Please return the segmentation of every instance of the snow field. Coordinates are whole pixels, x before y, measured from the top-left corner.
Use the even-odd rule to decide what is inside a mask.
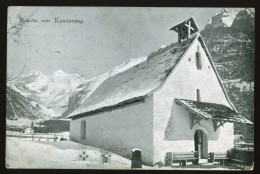
[[[113,153],[108,153],[112,155],[109,163],[102,164],[101,156],[105,151],[94,147],[82,145],[71,141],[59,141],[55,142],[43,141],[33,141],[22,138],[6,137],[6,167],[13,169],[19,168],[38,169],[131,169],[131,160],[122,157],[118,155]],[[186,167],[175,165],[172,167],[162,167],[160,168],[156,166],[154,167],[142,165],[142,169],[159,170],[240,170],[234,166],[210,165],[203,166],[197,165],[187,164]],[[88,156],[84,162],[80,157],[83,153],[84,151]]]
[[[68,141],[59,141],[55,142],[45,141],[33,141],[22,138],[6,137],[6,168],[36,168],[63,169],[86,169],[90,168],[97,169],[103,168],[120,169],[131,169],[131,161],[120,156],[115,154],[111,153],[111,158],[110,163],[102,164],[101,153],[104,152],[96,148],[79,144],[74,142]],[[78,156],[83,154],[84,151],[88,155],[87,159],[84,161]]]

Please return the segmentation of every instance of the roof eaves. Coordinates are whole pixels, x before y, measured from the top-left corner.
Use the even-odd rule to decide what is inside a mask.
[[[125,106],[139,102],[144,102],[144,99],[148,96],[146,95],[138,97],[137,97],[121,102],[111,106],[105,106],[101,108],[89,111],[83,112],[78,114],[72,115],[67,116],[66,119],[77,118],[85,116],[93,115],[96,114],[107,111],[111,111]]]
[[[237,114],[237,116],[244,118],[243,119],[245,120],[243,121],[239,120],[241,121],[236,120],[239,118],[215,118],[208,114],[206,114],[202,112],[196,110],[191,106],[190,105],[183,102],[182,100],[186,100],[184,99],[180,99],[174,98],[175,102],[183,106],[188,110],[194,114],[204,118],[207,119],[219,120],[227,122],[238,122],[248,124],[254,124],[251,121],[245,118],[237,113],[233,110],[231,110]],[[222,105],[225,107],[228,107],[224,105]],[[216,105],[220,105],[222,104],[218,104]]]
[[[187,105],[180,100],[182,99],[179,99],[175,98],[175,100],[174,98],[175,102],[182,105],[190,111],[195,114],[200,116],[201,117],[205,118],[206,119],[214,119],[210,116],[208,116],[193,109],[191,106]]]

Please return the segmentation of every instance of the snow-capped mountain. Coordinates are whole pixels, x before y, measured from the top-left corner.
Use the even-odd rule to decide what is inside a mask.
[[[33,105],[36,104],[43,113],[43,114],[54,117],[55,116],[60,116],[67,108],[68,101],[69,97],[73,92],[76,88],[79,85],[85,81],[85,79],[79,75],[75,74],[68,74],[60,70],[56,71],[49,75],[46,75],[36,70],[32,70],[29,74],[21,76],[21,77],[9,83],[9,84],[14,90],[18,92],[22,95],[34,101]]]
[[[219,13],[212,17],[212,20],[209,20],[207,26],[206,24],[205,28],[209,27],[213,28],[224,27],[230,27],[232,24],[236,16],[236,13],[234,12],[229,12],[225,9],[223,10]]]
[[[46,75],[39,71],[33,70],[29,73],[27,75],[23,75],[17,79],[8,83],[8,91],[12,91],[13,94],[19,95],[26,104],[30,109],[36,113],[31,116],[27,118],[31,119],[35,119],[40,117],[45,119],[62,116],[63,117],[75,110],[102,82],[109,77],[121,72],[141,62],[146,60],[146,57],[136,58],[130,59],[116,67],[112,70],[97,77],[87,80],[79,75],[77,74],[68,74],[60,70],[54,72],[49,75]],[[14,119],[14,115],[9,108],[10,114],[6,117]],[[17,118],[23,118],[22,114]],[[10,104],[14,103],[14,100],[12,100]],[[25,118],[30,114],[25,114]],[[10,109],[11,105],[7,105]]]
[[[92,93],[104,80],[110,77],[126,70],[146,60],[148,58],[146,57],[142,57],[138,58],[131,58],[127,61],[117,66],[113,69],[97,77],[91,79],[85,82],[78,86],[70,97],[69,96],[68,109],[62,114],[61,118],[65,118],[67,116],[80,106]]]
[[[253,67],[254,69],[254,47],[255,41],[254,34],[255,36],[254,27],[254,15],[252,14],[250,9],[244,9],[239,12],[236,16],[231,26],[229,27],[222,26],[217,28],[218,32],[217,33],[214,27],[214,24],[208,24],[201,33],[214,60],[216,66],[221,76],[224,81],[237,79],[241,79],[241,81],[252,81],[254,78]],[[244,28],[250,26],[251,30],[244,31]],[[222,17],[218,14],[217,16],[212,17],[212,19],[217,17],[220,18]],[[228,13],[225,9],[225,13]]]

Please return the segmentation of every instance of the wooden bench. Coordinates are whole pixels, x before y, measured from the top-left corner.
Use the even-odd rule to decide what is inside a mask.
[[[210,152],[208,156],[208,162],[213,162],[211,163],[216,162],[218,162],[222,165],[227,164],[227,162],[228,162],[230,158],[227,152],[222,152],[224,153],[219,152],[215,152],[214,154],[214,152]]]
[[[188,162],[192,162],[194,163],[197,158],[195,156],[194,152],[173,152],[172,155],[172,163],[178,163],[183,166],[186,166],[187,161]]]

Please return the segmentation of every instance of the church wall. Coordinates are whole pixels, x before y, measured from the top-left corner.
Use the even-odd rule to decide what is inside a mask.
[[[142,150],[142,159],[145,164],[152,164],[153,140],[152,125],[153,127],[153,97],[151,96],[146,98],[145,97],[145,102],[141,102],[125,106],[125,107],[109,111],[94,115],[88,116],[74,120],[71,120],[70,131],[71,140],[83,144],[101,148],[118,154],[131,159],[132,148],[138,148]],[[86,120],[86,140],[80,140],[80,126],[82,120]]]
[[[197,89],[200,89],[201,102],[209,102],[223,104],[229,107],[230,106],[226,98],[209,61],[204,51],[201,46],[200,42],[197,39],[183,58],[180,63],[164,84],[161,89],[154,93],[154,163],[160,161],[164,162],[164,157],[167,152],[185,152],[194,151],[194,134],[199,125],[197,124],[191,129],[190,129],[188,113],[183,107],[178,105],[174,102],[174,98],[180,98],[184,99],[197,100]],[[222,127],[218,128],[217,132],[214,132],[212,120],[201,120],[201,127],[207,131],[209,140],[208,145],[208,152],[213,151],[225,151],[233,147],[233,123],[227,123]],[[196,59],[195,55],[198,45],[201,53],[202,70],[198,70],[196,66]]]

